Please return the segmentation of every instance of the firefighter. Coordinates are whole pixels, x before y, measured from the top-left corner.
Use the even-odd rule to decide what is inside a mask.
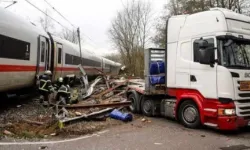
[[[58,78],[57,82],[54,86],[56,89],[57,91],[63,84],[63,78],[61,77],[59,78]]]
[[[42,94],[43,98],[40,98],[40,103],[44,103],[45,101],[49,104],[50,103],[49,98],[50,94],[54,91],[51,81],[51,76],[52,74],[50,70],[46,70],[43,75],[40,75],[39,78],[39,92],[41,96]]]
[[[60,96],[64,98],[65,100],[66,101],[62,103],[66,104],[70,104],[71,95],[70,90],[70,88],[67,82],[67,80],[62,80],[64,81],[60,88],[59,88],[56,96],[56,100],[59,101]]]

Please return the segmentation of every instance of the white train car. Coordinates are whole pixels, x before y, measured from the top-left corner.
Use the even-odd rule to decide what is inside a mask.
[[[75,77],[79,76],[79,70],[77,67],[81,62],[79,46],[68,41],[49,34],[38,28],[33,24],[0,7],[0,92],[3,92],[28,87],[35,85],[36,77],[48,69],[52,71],[53,75],[53,81],[59,77],[70,76]],[[83,48],[82,51],[82,64],[88,75],[94,75],[99,72],[94,68],[100,69],[107,73],[117,73],[121,66],[121,64],[93,55]]]

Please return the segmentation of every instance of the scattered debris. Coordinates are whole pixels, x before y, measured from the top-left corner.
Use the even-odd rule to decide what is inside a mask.
[[[0,124],[0,128],[7,128],[13,126],[13,124],[9,122],[6,124]]]
[[[40,146],[39,149],[48,149],[48,146]]]
[[[146,118],[142,118],[141,121],[144,122],[151,123],[151,120],[149,120]]]
[[[52,133],[49,135],[53,136],[56,136],[56,133]]]
[[[162,145],[162,143],[153,143],[156,145]]]
[[[81,109],[86,108],[100,107],[98,108],[103,107],[115,107],[124,106],[128,106],[132,103],[129,101],[125,101],[127,102],[118,102],[110,103],[96,104],[80,105],[81,104],[72,105],[64,106],[60,106],[58,107],[63,107],[68,109],[83,108]]]
[[[2,132],[6,135],[13,135],[13,133],[7,130],[5,130]]]
[[[40,125],[44,125],[44,123],[43,122],[33,121],[27,119],[23,119],[24,122],[31,124]]]
[[[108,108],[104,109],[100,111],[91,113],[87,115],[85,114],[78,117],[71,118],[67,118],[63,120],[60,120],[59,123],[59,128],[63,128],[66,124],[79,121],[84,120],[91,120],[91,118],[94,118],[109,112],[114,109],[112,108]]]
[[[87,98],[93,93],[95,85],[102,80],[102,77],[97,77],[95,80],[90,86],[87,91],[86,95],[84,95],[83,94],[82,99],[86,99]]]
[[[83,115],[79,112],[75,112],[76,116],[80,116]]]
[[[108,89],[104,91],[99,94],[92,96],[95,98],[99,98],[100,100],[102,96],[109,93],[110,92],[111,92],[116,89],[122,86],[124,86],[124,83],[126,82],[121,82],[123,83],[120,83],[114,87]]]

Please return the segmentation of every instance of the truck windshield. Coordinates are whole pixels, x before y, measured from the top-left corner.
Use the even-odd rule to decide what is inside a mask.
[[[250,67],[250,43],[243,42],[229,39],[230,40],[223,40],[222,45],[223,43],[222,53],[223,59],[222,57],[223,66],[230,68],[241,69],[245,69],[243,68],[249,69]]]

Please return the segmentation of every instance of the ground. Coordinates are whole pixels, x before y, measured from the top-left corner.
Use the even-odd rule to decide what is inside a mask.
[[[18,100],[10,104],[4,108],[2,106],[0,113],[0,142],[8,142],[17,141],[21,142],[26,141],[40,141],[46,139],[61,139],[67,137],[74,137],[92,133],[101,130],[118,125],[124,124],[117,120],[106,118],[102,121],[82,121],[65,126],[63,129],[59,129],[58,122],[52,118],[54,112],[52,107],[45,107],[40,104],[38,98],[33,98],[29,101],[23,101],[19,102]],[[86,113],[101,110],[98,108],[93,108],[89,109],[85,109],[73,110],[69,112],[75,115],[75,112]],[[39,125],[31,123],[28,123],[24,120],[35,121],[40,123],[44,123],[44,125]]]
[[[64,127],[63,129],[59,128],[58,120],[55,116],[56,109],[53,104],[51,107],[44,107],[39,101],[39,96],[35,94],[33,95],[27,94],[29,95],[7,99],[6,99],[0,107],[0,142],[23,141],[38,141],[46,139],[57,139],[67,137],[73,137],[88,134],[102,130],[106,128],[111,127],[122,124],[121,122],[113,119],[107,118],[107,116],[102,116],[95,119],[99,119],[99,121],[80,121]],[[92,108],[80,108],[68,109],[68,118],[72,118],[77,116],[86,115],[106,108],[90,107]],[[85,105],[98,104],[111,103],[110,101],[116,100],[120,101],[122,97],[118,97],[113,96],[112,99],[98,99],[90,98],[83,100],[79,101],[78,105]],[[71,89],[71,93],[72,99],[77,99],[79,87],[78,86]],[[94,93],[98,93],[103,91],[104,89],[102,84],[98,84],[95,88]],[[51,97],[55,97],[56,93],[53,93]],[[106,95],[102,96],[105,98]],[[106,86],[106,84],[103,85]]]
[[[229,133],[218,132],[218,131],[207,128],[197,129],[188,129],[174,121],[168,120],[161,118],[146,118],[149,119],[143,122],[142,121],[143,116],[141,116],[132,122],[127,123],[123,123],[122,125],[109,128],[93,134],[90,134],[74,139],[59,141],[53,141],[49,140],[43,142],[31,143],[1,143],[0,150],[5,150],[9,149],[14,150],[31,150],[35,149],[62,150],[70,150],[68,149],[80,150],[84,149],[91,150],[101,150],[108,149],[106,150],[119,149],[144,149],[165,149],[172,150],[182,149],[187,150],[192,149],[217,150],[246,150],[250,145],[250,129],[242,130],[237,132]]]
[[[220,132],[213,129],[203,127],[200,129],[189,129],[182,126],[178,122],[162,118],[147,118],[141,115],[133,114],[133,121],[127,123],[117,120],[109,118],[105,120],[85,121],[81,121],[66,126],[62,129],[58,128],[58,123],[53,121],[53,113],[55,112],[52,108],[44,107],[40,104],[38,98],[28,98],[23,97],[24,101],[16,100],[3,103],[0,107],[0,150],[31,150],[35,149],[64,150],[74,149],[72,150],[93,149],[108,149],[106,150],[115,149],[181,149],[188,150],[186,149],[231,150],[241,150],[250,149],[250,127],[236,132]],[[99,111],[101,108],[80,109],[78,108],[68,112],[76,116],[76,112],[83,114],[87,114],[91,112]],[[79,102],[82,104],[97,103],[97,100],[90,99]],[[101,101],[106,103],[106,99]],[[31,123],[28,121],[34,121]]]

